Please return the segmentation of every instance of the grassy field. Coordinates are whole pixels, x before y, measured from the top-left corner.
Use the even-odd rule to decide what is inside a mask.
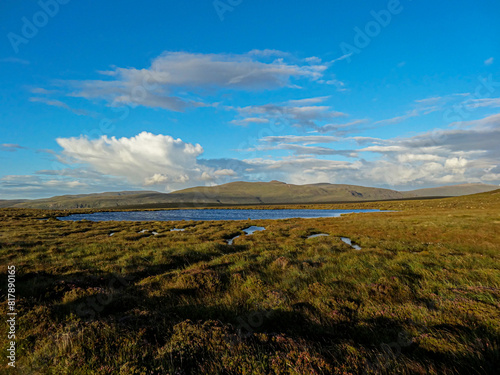
[[[471,196],[433,200],[303,206],[321,208],[382,208],[398,212],[347,215],[340,218],[241,221],[233,222],[61,222],[54,218],[69,211],[0,209],[1,311],[5,320],[7,309],[7,265],[16,265],[17,353],[16,369],[1,369],[12,374],[497,374],[500,362],[500,191]],[[231,247],[225,242],[251,225],[263,226],[267,230],[238,238]],[[1,324],[3,367],[7,350],[7,324]],[[344,235],[363,248],[358,252],[340,240]],[[316,233],[330,234],[326,237],[306,238]]]

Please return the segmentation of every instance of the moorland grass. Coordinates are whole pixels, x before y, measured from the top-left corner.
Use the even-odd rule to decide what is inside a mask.
[[[7,265],[16,265],[17,327],[17,369],[8,373],[31,374],[420,374],[496,374],[500,365],[500,191],[449,199],[296,206],[292,208],[379,208],[398,212],[353,214],[337,218],[240,221],[228,222],[61,222],[54,217],[84,210],[58,211],[19,209],[0,209],[1,295],[2,314],[5,318]],[[230,247],[226,242],[250,225],[264,226],[267,230],[237,238]],[[345,235],[363,248],[357,252],[339,239]],[[0,328],[0,338],[8,335],[5,323]],[[327,233],[329,237],[306,238],[316,233]],[[2,340],[2,353],[6,353],[7,340]],[[171,228],[185,228],[174,233]]]

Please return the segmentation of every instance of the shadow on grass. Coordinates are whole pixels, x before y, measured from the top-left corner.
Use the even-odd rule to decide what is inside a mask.
[[[438,348],[434,351],[420,347],[415,340],[405,345],[398,344],[398,337],[408,327],[405,322],[383,317],[361,320],[359,312],[362,307],[361,301],[353,299],[347,300],[343,306],[337,301],[331,307],[331,316],[319,310],[311,303],[299,302],[286,309],[272,309],[264,311],[254,311],[241,306],[232,308],[218,303],[217,299],[229,284],[227,268],[233,263],[229,262],[182,271],[179,275],[203,275],[212,272],[220,276],[220,286],[209,293],[214,296],[210,306],[203,302],[203,298],[208,292],[204,283],[196,287],[168,287],[152,295],[140,282],[147,278],[157,276],[175,270],[181,270],[194,263],[211,259],[212,255],[199,253],[193,256],[189,253],[183,256],[173,256],[169,263],[145,266],[144,269],[120,275],[102,272],[92,275],[84,271],[58,275],[45,272],[21,274],[17,280],[20,296],[32,298],[49,307],[57,321],[65,323],[71,315],[76,315],[86,324],[97,322],[114,325],[132,335],[139,334],[151,347],[162,348],[172,340],[172,328],[185,321],[198,322],[216,321],[233,333],[233,344],[247,346],[249,351],[259,345],[272,351],[273,345],[259,342],[256,335],[263,334],[269,337],[289,337],[305,346],[318,349],[322,356],[330,365],[335,366],[345,359],[334,355],[336,348],[345,343],[366,349],[369,353],[384,353],[383,346],[400,345],[384,358],[383,365],[377,364],[379,371],[389,373],[399,365],[394,363],[400,356],[421,363],[430,363],[437,369],[447,370],[452,369],[457,373],[486,374],[495,372],[500,361],[498,349],[500,337],[484,326],[477,324],[473,326],[442,324],[424,328],[428,331],[469,338],[480,337],[484,340],[477,344],[481,354],[454,354]],[[196,356],[188,356],[178,365],[197,369],[201,364]],[[221,245],[216,248],[224,254],[248,250],[246,246],[229,246]],[[409,284],[418,286],[420,277],[406,269],[404,273]],[[213,348],[210,333],[199,338],[199,345]],[[220,355],[230,355],[230,351],[222,346]],[[339,288],[349,286],[346,282],[339,283]],[[71,297],[68,301],[61,300],[69,293]]]

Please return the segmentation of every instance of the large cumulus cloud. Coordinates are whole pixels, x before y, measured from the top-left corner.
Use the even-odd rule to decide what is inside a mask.
[[[193,186],[202,182],[205,183],[218,177],[232,175],[231,171],[213,169],[198,163],[197,159],[203,152],[202,146],[198,144],[191,144],[167,135],[157,135],[146,132],[142,132],[136,136],[128,138],[124,137],[120,138],[103,136],[99,139],[91,140],[85,137],[58,138],[57,142],[63,149],[63,153],[73,161],[84,164],[105,175],[124,177],[132,184],[136,185],[149,186],[161,185],[167,190],[189,186]],[[211,179],[206,176],[213,176]]]

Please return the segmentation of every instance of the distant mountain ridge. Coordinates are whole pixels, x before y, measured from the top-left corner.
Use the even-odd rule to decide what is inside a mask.
[[[444,186],[432,188],[419,189],[410,191],[410,195],[415,195],[419,197],[451,196],[460,196],[481,193],[492,191],[500,188],[500,186],[494,185],[475,183],[469,184],[464,184],[448,186]]]
[[[236,182],[210,187],[195,187],[169,193],[162,193],[154,191],[130,191],[58,196],[50,198],[30,200],[0,200],[0,207],[52,209],[95,208],[108,208],[148,206],[175,205],[219,205],[262,204],[323,203],[392,200],[423,197],[458,196],[486,192],[498,189],[497,185],[475,184],[455,185],[401,192],[393,190],[352,185],[323,183],[303,185],[296,185],[275,181],[269,182]]]

